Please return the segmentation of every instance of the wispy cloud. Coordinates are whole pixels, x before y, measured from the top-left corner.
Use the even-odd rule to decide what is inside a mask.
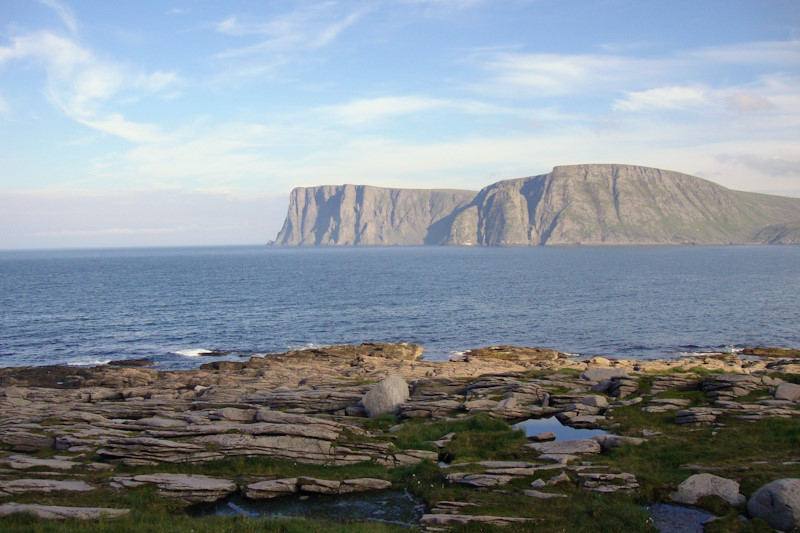
[[[254,21],[249,17],[245,22],[238,15],[233,15],[218,23],[216,27],[217,32],[233,37],[242,38],[255,38],[256,42],[248,45],[236,47],[217,53],[214,57],[220,59],[243,57],[263,54],[292,53],[317,49],[330,45],[350,26],[356,23],[369,9],[364,8],[344,14],[339,13],[334,2],[324,2],[303,7],[291,12],[281,14],[262,21]]]
[[[649,90],[664,90],[671,87],[686,87],[692,83],[682,83],[691,79],[697,86],[710,69],[740,65],[794,72],[800,62],[800,40],[746,43],[681,51],[666,56],[652,57],[638,57],[630,53],[582,54],[550,54],[517,52],[506,50],[476,50],[466,61],[491,74],[489,78],[480,83],[483,92],[493,92],[532,97],[561,96],[613,91],[620,93],[643,92]],[[672,94],[670,99],[676,101],[682,97],[691,98],[688,93],[682,89]]]
[[[77,21],[73,12],[69,7],[55,0],[36,0],[40,3],[52,9],[64,24],[73,34],[77,32]]]
[[[150,73],[134,70],[124,65],[100,59],[89,49],[78,44],[73,40],[45,31],[13,37],[9,46],[0,47],[0,64],[11,60],[32,61],[43,65],[47,75],[44,92],[50,102],[69,117],[87,126],[131,140],[143,141],[156,139],[156,125],[138,124],[125,118],[118,112],[105,111],[106,107],[120,104],[115,100],[121,97],[129,100],[160,92],[174,86],[180,81],[175,73],[158,71]]]

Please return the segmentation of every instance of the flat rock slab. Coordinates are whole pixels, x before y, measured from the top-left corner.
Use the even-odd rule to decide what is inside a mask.
[[[0,482],[0,495],[8,495],[31,492],[38,492],[47,493],[57,491],[86,492],[94,490],[94,487],[82,481],[70,480],[65,481],[48,479],[18,479],[13,481]]]
[[[698,500],[706,496],[718,496],[722,498],[732,505],[737,505],[745,502],[745,497],[739,493],[739,484],[735,481],[729,479],[706,473],[692,475],[679,485],[677,491],[672,493],[670,497],[674,502],[690,505],[696,504]]]
[[[478,488],[485,488],[494,487],[507,484],[514,478],[511,475],[481,474],[454,473],[447,475],[447,481],[451,483],[458,483]]]
[[[346,494],[387,489],[391,487],[391,481],[374,478],[359,478],[343,480],[328,480],[306,477],[288,478],[262,481],[249,484],[246,493],[247,497],[253,499],[270,499],[290,495],[295,493],[338,494]]]
[[[607,381],[616,378],[625,378],[629,377],[627,370],[623,368],[596,368],[592,369],[588,369],[581,373],[580,377],[585,380],[593,382]]]
[[[527,496],[539,499],[566,498],[567,497],[565,494],[555,493],[548,493],[536,490],[530,489],[522,492]]]
[[[135,476],[131,479],[137,483],[152,483],[158,486],[159,494],[165,497],[178,498],[191,502],[214,502],[238,490],[236,484],[231,481],[202,475],[193,475],[161,473]]]
[[[487,524],[497,526],[507,526],[515,524],[525,523],[537,520],[533,518],[507,517],[480,515],[437,514],[426,514],[420,519],[421,524],[426,527],[449,527],[449,526],[473,523]]]
[[[543,454],[560,455],[570,455],[597,454],[601,453],[601,446],[595,439],[577,439],[579,440],[533,443],[525,446]]]
[[[35,467],[42,467],[60,470],[68,470],[77,466],[81,466],[81,463],[62,459],[44,459],[23,455],[12,455],[0,461],[12,468],[19,470]]]
[[[22,504],[10,502],[0,505],[0,516],[6,516],[16,513],[24,513],[31,514],[40,518],[61,520],[70,519],[95,520],[103,518],[117,518],[125,515],[131,512],[127,509],[104,508],[69,507],[57,506],[50,506],[34,504]]]

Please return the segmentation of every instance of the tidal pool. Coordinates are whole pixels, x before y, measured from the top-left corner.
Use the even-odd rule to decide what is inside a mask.
[[[703,533],[704,529],[703,523],[714,515],[703,510],[675,505],[658,503],[646,506],[653,520],[654,524],[660,533]]]
[[[189,513],[195,516],[227,516],[244,515],[252,517],[273,518],[303,518],[326,521],[377,521],[407,526],[417,525],[425,510],[424,504],[412,497],[407,491],[388,490],[337,495],[304,494],[266,500],[252,500],[236,496],[210,504],[200,504],[189,509]]]
[[[531,419],[520,422],[514,425],[513,428],[525,431],[526,436],[529,437],[543,433],[552,432],[556,437],[555,441],[566,441],[590,438],[597,435],[604,435],[609,432],[598,429],[578,429],[563,425],[555,416],[544,419]]]

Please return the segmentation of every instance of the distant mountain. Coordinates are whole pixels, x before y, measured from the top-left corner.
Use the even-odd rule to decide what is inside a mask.
[[[275,245],[409,245],[432,244],[461,245],[580,245],[800,243],[800,199],[735,191],[690,175],[644,167],[611,164],[560,166],[548,174],[498,182],[478,191],[391,189],[352,185],[299,188],[292,191],[286,220]]]

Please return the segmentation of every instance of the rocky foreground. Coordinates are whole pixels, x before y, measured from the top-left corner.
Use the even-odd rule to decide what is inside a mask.
[[[408,344],[367,344],[296,351],[237,362],[211,362],[194,371],[161,372],[141,366],[0,368],[0,516],[30,513],[45,519],[125,520],[127,515],[148,512],[135,506],[134,494],[154,494],[177,510],[201,502],[213,502],[237,495],[252,501],[306,494],[342,494],[402,487],[421,498],[427,507],[417,526],[433,530],[463,527],[468,523],[541,530],[571,522],[563,516],[550,516],[540,502],[562,502],[548,505],[603,505],[585,495],[639,504],[663,501],[710,507],[722,518],[729,511],[749,519],[746,523],[788,531],[800,526],[800,361],[792,351],[774,352],[746,358],[722,354],[668,361],[609,360],[597,357],[581,362],[556,351],[513,347],[493,347],[470,351],[462,359],[440,363],[421,361],[422,347]],[[586,439],[556,440],[552,434],[531,435],[528,441],[501,423],[554,416],[568,428],[604,428],[608,433]],[[728,448],[761,436],[765,440],[730,457]],[[218,476],[229,460],[244,461],[236,475]],[[499,435],[510,440],[501,450],[488,442]],[[17,522],[5,522],[0,517],[0,529],[11,530]],[[423,471],[432,487],[418,486]],[[667,465],[667,461],[692,460],[692,464]],[[304,476],[303,465],[317,474]]]

